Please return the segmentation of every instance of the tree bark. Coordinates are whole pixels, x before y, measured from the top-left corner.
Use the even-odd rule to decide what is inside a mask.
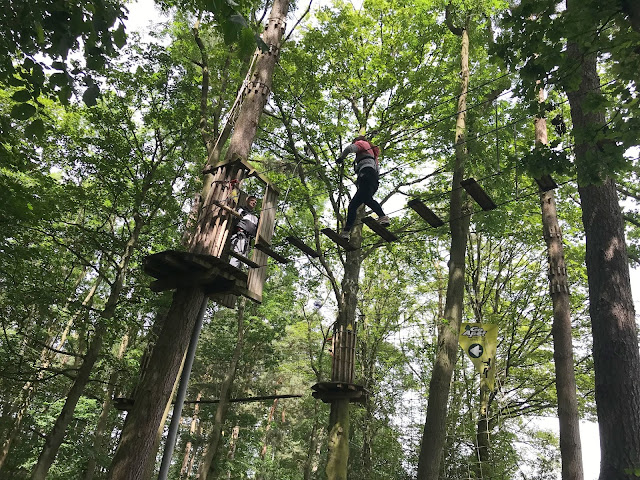
[[[156,435],[161,425],[165,409],[170,400],[176,381],[202,302],[207,300],[202,290],[192,290],[178,289],[174,294],[172,303],[156,344],[152,352],[147,371],[137,389],[134,404],[128,415],[117,450],[112,461],[108,478],[114,480],[143,480],[157,449]]]
[[[339,399],[331,401],[331,408],[329,422],[328,453],[326,472],[328,480],[346,480],[349,452],[350,424],[350,403],[348,399]],[[359,274],[362,262],[362,252],[359,248],[354,251],[347,252],[344,267],[344,274],[342,284],[342,293],[339,299],[338,318],[335,325],[334,334],[342,326],[355,325],[357,301],[359,286]],[[362,244],[362,225],[357,225],[351,232],[351,242],[358,246]]]
[[[615,182],[612,178],[604,178],[600,184],[589,184],[582,180],[587,177],[587,171],[602,152],[592,133],[594,128],[605,128],[605,115],[603,110],[588,110],[585,106],[586,97],[599,94],[599,78],[597,73],[595,55],[585,54],[577,43],[569,42],[567,46],[568,59],[579,67],[581,82],[577,90],[567,91],[574,130],[576,160],[583,221],[586,238],[586,264],[588,277],[595,377],[595,394],[599,424],[601,456],[600,480],[635,479],[632,471],[640,468],[640,358],[624,231],[624,222],[618,200]],[[567,0],[567,11],[579,10],[580,6],[577,0]]]
[[[463,179],[467,153],[465,141],[466,131],[466,100],[469,81],[469,43],[468,28],[463,28],[461,34],[461,80],[455,136],[455,160],[450,205],[450,215],[451,241],[448,282],[444,313],[444,317],[438,327],[438,342],[435,362],[429,387],[429,400],[419,456],[417,480],[438,480],[442,454],[446,433],[447,406],[451,380],[458,350],[458,340],[463,310],[466,247],[470,221],[470,217],[465,207],[465,192],[460,185]]]
[[[583,469],[577,400],[572,339],[571,312],[567,273],[562,240],[562,231],[559,225],[553,189],[546,192],[540,192],[540,198],[544,238],[547,246],[550,288],[554,318],[552,332],[554,343],[554,357],[556,376],[556,386],[558,401],[558,412],[562,469],[562,480],[582,480],[584,476]],[[535,143],[544,145],[548,144],[546,120],[539,116],[535,121]],[[540,102],[544,101],[544,91],[539,89]]]

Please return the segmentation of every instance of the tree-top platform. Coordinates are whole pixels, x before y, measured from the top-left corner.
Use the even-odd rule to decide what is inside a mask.
[[[365,403],[369,393],[363,386],[359,385],[342,382],[319,382],[312,386],[312,396],[317,399],[319,399],[325,403],[331,403],[331,401],[341,399],[349,399],[350,402],[355,403]]]
[[[150,284],[150,290],[157,292],[181,288],[201,288],[206,294],[227,293],[252,297],[247,289],[248,274],[244,272],[215,256],[174,250],[167,250],[144,257],[144,272],[157,279]]]

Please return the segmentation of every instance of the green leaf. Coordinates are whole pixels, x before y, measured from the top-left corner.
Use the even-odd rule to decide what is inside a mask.
[[[100,93],[99,87],[94,84],[87,88],[83,95],[83,99],[84,103],[88,106],[95,106],[97,103],[97,99]]]
[[[261,51],[265,53],[269,50],[269,46],[264,41],[258,34],[255,34],[255,40],[258,47]]]
[[[69,103],[69,99],[71,98],[72,92],[71,88],[69,84],[67,84],[63,86],[62,87],[58,93],[58,97],[62,104],[64,105],[68,105]]]
[[[20,120],[25,120],[33,116],[37,112],[36,108],[32,105],[28,103],[22,103],[15,105],[12,109],[11,113],[11,117]]]
[[[36,21],[34,25],[36,32],[36,39],[38,44],[40,45],[44,44],[45,40],[45,37],[43,28],[40,22]]]
[[[69,79],[68,75],[64,72],[59,72],[61,73],[55,73],[50,76],[50,82],[51,84],[59,87],[63,87],[69,84]]]
[[[31,92],[30,92],[26,89],[16,91],[11,97],[14,101],[19,102],[27,102],[27,101],[32,99],[32,97]]]
[[[25,135],[30,137],[41,138],[44,134],[45,130],[44,123],[41,118],[37,118],[30,123],[25,129]]]
[[[113,40],[117,47],[120,48],[124,47],[126,43],[126,35],[124,27],[124,24],[120,24],[120,26],[113,33]]]

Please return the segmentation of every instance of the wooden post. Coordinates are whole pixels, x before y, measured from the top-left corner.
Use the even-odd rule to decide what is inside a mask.
[[[333,350],[334,354],[332,368],[332,381],[349,384],[353,383],[355,360],[355,352],[356,338],[355,329],[342,325],[336,328],[333,338]]]

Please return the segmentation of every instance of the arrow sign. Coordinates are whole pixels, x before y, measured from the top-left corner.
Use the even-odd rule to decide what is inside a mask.
[[[484,348],[479,344],[475,343],[470,346],[468,350],[468,354],[473,358],[480,358],[484,352]]]
[[[495,385],[495,379],[497,339],[498,330],[497,325],[477,323],[462,323],[460,329],[459,342],[463,350],[470,358],[476,370],[481,376],[481,388],[483,384],[492,392]]]

